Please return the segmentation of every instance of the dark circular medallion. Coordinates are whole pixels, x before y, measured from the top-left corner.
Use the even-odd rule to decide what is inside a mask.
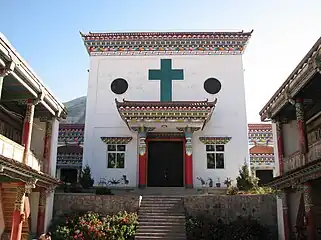
[[[122,94],[126,92],[128,88],[128,84],[126,80],[121,78],[118,78],[114,80],[113,81],[111,84],[111,91],[116,94]]]
[[[218,93],[221,89],[221,83],[218,79],[214,78],[208,78],[204,83],[204,88],[206,92],[210,94],[214,94]]]

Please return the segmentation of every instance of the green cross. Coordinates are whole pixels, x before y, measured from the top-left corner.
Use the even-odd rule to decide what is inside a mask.
[[[172,81],[175,80],[184,80],[184,78],[183,69],[172,69],[172,60],[170,59],[161,59],[161,69],[159,70],[149,70],[149,80],[160,80],[160,92],[161,102],[167,102],[172,101]]]

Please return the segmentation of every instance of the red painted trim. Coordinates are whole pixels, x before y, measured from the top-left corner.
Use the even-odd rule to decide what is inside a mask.
[[[184,183],[186,186],[186,156],[185,141],[185,137],[180,137],[182,138],[156,138],[158,139],[148,138],[146,140],[146,147],[145,160],[146,162],[145,167],[146,165],[145,172],[145,186],[147,186],[148,181],[147,177],[148,175],[147,170],[148,172],[148,143],[152,141],[159,141],[174,142],[179,141],[183,142],[183,157],[184,155],[183,164],[183,173]]]
[[[185,186],[191,188],[193,187],[193,164],[192,155],[188,156],[185,150]]]
[[[12,216],[12,224],[10,240],[21,240],[22,230],[22,224],[23,226],[22,217],[22,213],[20,211],[16,210],[14,210]]]
[[[147,145],[146,148],[146,152],[142,155],[138,153],[139,155],[139,187],[142,188],[146,187],[147,171],[147,162],[146,158],[147,150]]]

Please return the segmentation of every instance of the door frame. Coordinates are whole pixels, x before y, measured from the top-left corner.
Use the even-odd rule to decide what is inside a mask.
[[[183,169],[182,168],[183,174],[183,186],[184,188],[186,184],[185,179],[185,154],[186,150],[185,141],[186,143],[185,137],[167,138],[148,138],[147,136],[146,141],[146,187],[148,187],[148,168],[149,160],[148,158],[149,142],[157,141],[164,142],[182,142],[183,148]]]

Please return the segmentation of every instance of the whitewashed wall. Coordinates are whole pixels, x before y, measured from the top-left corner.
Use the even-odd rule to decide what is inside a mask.
[[[248,144],[245,97],[242,59],[240,55],[216,55],[212,56],[117,56],[109,57],[99,56],[91,57],[87,99],[84,151],[84,159],[83,164],[90,164],[96,182],[102,177],[115,178],[127,173],[132,186],[137,186],[137,144],[136,135],[128,130],[125,124],[121,119],[115,105],[115,98],[119,99],[155,101],[160,100],[160,81],[154,80],[148,80],[148,69],[160,69],[160,59],[172,59],[172,68],[177,69],[184,69],[184,80],[173,81],[173,100],[187,101],[213,99],[218,98],[218,102],[212,118],[202,133],[196,133],[193,141],[194,155],[194,183],[197,187],[199,183],[195,177],[200,176],[204,178],[211,177],[215,180],[219,177],[223,182],[226,177],[235,178],[238,174],[238,170],[246,159],[248,163]],[[233,138],[226,146],[226,158],[225,169],[215,170],[206,170],[206,163],[205,146],[199,141],[198,136],[228,136]],[[125,169],[106,169],[106,147],[100,138],[109,136],[133,136],[134,138],[128,147]],[[203,87],[204,81],[211,76],[220,80],[222,84],[222,90],[216,95],[207,94]],[[110,89],[111,82],[117,78],[125,78],[129,84],[127,92],[121,95],[115,95]],[[136,178],[136,182],[131,181]]]

